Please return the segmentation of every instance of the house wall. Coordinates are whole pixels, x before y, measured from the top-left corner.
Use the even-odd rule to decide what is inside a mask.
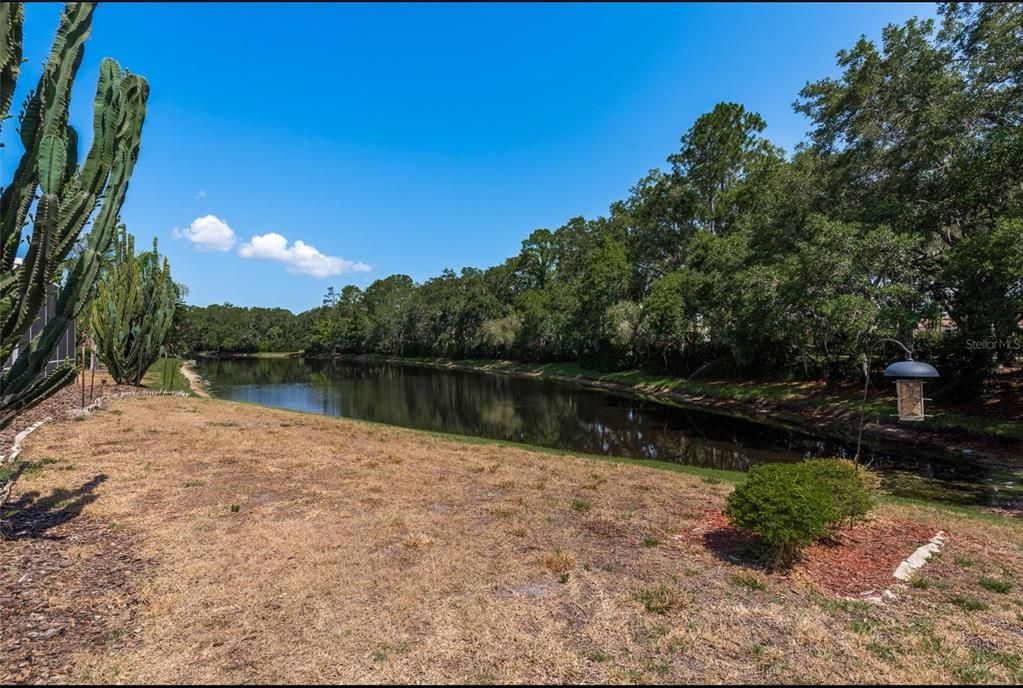
[[[56,311],[56,303],[59,293],[59,287],[52,285],[47,289],[46,298],[36,319],[20,340],[10,359],[4,363],[4,368],[10,367],[17,358],[21,350],[25,347],[40,333]],[[76,345],[76,324],[73,320],[65,331],[46,366],[46,373],[51,372],[64,361],[75,362]]]

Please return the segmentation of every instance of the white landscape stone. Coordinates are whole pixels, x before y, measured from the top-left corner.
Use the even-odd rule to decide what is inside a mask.
[[[925,564],[931,556],[939,552],[948,536],[943,532],[939,531],[928,543],[918,548],[915,552],[902,562],[893,574],[896,579],[906,582],[910,580],[915,572]]]
[[[930,557],[940,551],[948,536],[942,530],[901,563],[892,576],[903,583],[908,582],[917,570],[927,563]],[[871,603],[881,605],[896,600],[899,596],[890,588],[878,593],[872,590],[862,593],[860,600]],[[905,585],[897,585],[900,589],[905,589]]]

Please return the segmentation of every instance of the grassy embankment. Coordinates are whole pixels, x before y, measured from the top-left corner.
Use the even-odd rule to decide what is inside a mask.
[[[168,391],[181,391],[191,393],[191,388],[187,377],[182,372],[183,362],[180,358],[166,357],[159,359],[151,365],[143,376],[142,385],[149,388]]]
[[[471,435],[463,435],[438,431],[416,429],[412,430],[423,435],[465,444],[521,450],[561,457],[584,458],[591,461],[652,469],[695,477],[710,485],[726,484],[730,486],[736,486],[744,482],[747,476],[747,472],[689,465],[651,459],[637,459],[618,456],[582,453],[576,451]],[[901,496],[881,493],[875,497],[879,504],[889,504],[915,509],[922,513],[945,514],[955,514],[981,521],[1004,523],[1004,516],[980,506],[949,503],[934,499]],[[385,428],[395,427],[390,424],[360,419],[350,421]],[[268,408],[255,402],[233,401],[231,403],[260,408]],[[317,417],[323,415],[313,412],[293,410],[288,412]]]
[[[672,376],[651,374],[639,371],[603,372],[589,370],[572,363],[523,363],[503,360],[469,359],[454,360],[426,357],[410,358],[363,356],[368,359],[398,361],[438,367],[463,368],[560,380],[605,384],[625,388],[651,395],[675,394],[736,403],[741,407],[780,408],[805,412],[846,423],[857,420],[862,400],[859,392],[854,389],[843,395],[825,392],[822,383],[782,381],[692,381]],[[922,428],[934,430],[961,430],[978,436],[1013,441],[1023,441],[1023,422],[940,409],[932,404],[927,411],[934,414],[918,425]],[[891,424],[895,405],[894,396],[872,396],[864,407],[868,422]]]
[[[1023,523],[1013,519],[886,502],[875,513],[878,520],[912,519],[953,533],[945,550],[893,604],[877,606],[835,598],[798,574],[772,574],[723,558],[692,533],[709,509],[720,509],[731,487],[715,478],[571,455],[556,457],[532,449],[216,400],[160,397],[119,401],[71,426],[45,426],[26,443],[27,458],[41,466],[17,486],[50,513],[79,509],[81,513],[56,528],[99,527],[104,542],[127,538],[146,565],[136,571],[140,613],[109,633],[119,640],[78,647],[69,676],[84,681],[273,682],[530,682],[1020,682],[1023,659],[1015,630],[1023,620]],[[86,567],[98,553],[69,538],[53,537],[45,546],[66,548],[74,567]],[[57,589],[46,603],[59,610],[84,603]],[[90,608],[105,608],[106,599],[89,598]]]
[[[201,382],[199,387],[193,385],[189,378],[190,371],[186,371],[186,362],[179,358],[169,357],[159,359],[148,369],[143,378],[142,385],[153,389],[169,391],[181,391],[194,395],[207,396],[206,392],[201,388]],[[197,375],[192,368],[190,373],[193,377]]]

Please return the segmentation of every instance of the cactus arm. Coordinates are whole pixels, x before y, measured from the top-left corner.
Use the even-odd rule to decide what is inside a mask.
[[[52,317],[0,375],[0,428],[6,427],[16,413],[34,405],[73,378],[74,367],[62,366],[58,373],[44,374],[48,361],[72,321],[82,313],[96,285],[102,261],[115,234],[130,177],[138,158],[149,85],[140,77],[123,72],[114,60],[103,60],[94,100],[94,138],[83,165],[78,166],[78,135],[67,123],[69,99],[91,26],[95,3],[69,3],[65,8],[51,51],[36,89],[29,94],[19,118],[19,132],[25,151],[16,167],[11,184],[0,193],[0,355],[5,363],[36,317],[50,284],[57,283],[65,266],[67,271]],[[21,63],[22,3],[4,3],[0,8],[0,106],[6,115]],[[14,259],[22,240],[22,232],[31,220],[31,238],[21,266],[14,270]],[[40,190],[34,219],[27,215]],[[92,227],[80,243],[82,230],[92,218]],[[81,244],[81,250],[68,262],[72,249]]]
[[[89,233],[87,245],[70,268],[65,286],[58,299],[55,317],[50,320],[38,338],[38,350],[50,351],[57,343],[70,322],[81,312],[97,276],[102,259],[114,234],[117,218],[127,192],[129,179],[135,165],[140,148],[141,130],[145,114],[145,102],[148,96],[148,84],[140,76],[126,75],[118,85],[124,96],[118,100],[123,106],[118,114],[115,138],[117,153],[104,188],[102,205]],[[2,380],[7,385],[15,385],[17,380],[39,368],[39,357],[20,356]],[[71,230],[86,220],[80,216],[89,208],[89,201],[73,196],[78,203],[78,213],[67,220]],[[33,353],[37,347],[30,345],[25,354]],[[62,261],[66,254],[56,257]]]
[[[101,186],[103,177],[113,164],[116,134],[118,127],[116,114],[122,109],[117,101],[125,96],[119,87],[121,79],[120,68],[114,60],[104,59],[101,66],[94,103],[93,144],[87,156],[82,172],[85,188],[94,192]]]
[[[3,122],[7,119],[12,101],[22,60],[22,33],[24,17],[24,9],[22,3],[2,3],[0,7],[0,131],[2,131]]]
[[[6,317],[0,325],[0,340],[4,343],[0,351],[8,355],[16,342],[19,334],[29,327],[36,317],[43,300],[48,282],[47,255],[53,243],[59,200],[53,194],[44,194],[37,206],[35,228],[33,239],[18,272],[23,273],[22,278],[8,297],[9,305],[5,306]]]
[[[69,3],[65,9],[47,62],[36,89],[29,97],[21,118],[20,136],[25,150],[15,171],[12,182],[0,196],[0,270],[10,270],[38,181],[38,161],[42,139],[46,134],[63,135],[67,127],[67,111],[71,88],[82,58],[84,43],[89,34],[95,3]]]

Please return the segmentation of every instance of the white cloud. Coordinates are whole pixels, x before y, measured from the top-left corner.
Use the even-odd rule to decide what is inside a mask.
[[[236,234],[226,222],[213,215],[207,215],[195,219],[187,229],[174,229],[172,233],[175,238],[183,238],[195,243],[199,250],[226,252],[233,248],[237,240]]]
[[[200,199],[204,199],[207,197],[207,193],[203,189],[199,190],[195,197],[196,198]]]
[[[271,232],[263,235],[256,235],[239,247],[239,253],[242,257],[274,260],[284,263],[289,272],[303,273],[322,278],[349,272],[368,272],[372,267],[364,263],[351,261],[336,257],[324,255],[314,247],[298,240],[289,246],[286,238],[279,233]]]

